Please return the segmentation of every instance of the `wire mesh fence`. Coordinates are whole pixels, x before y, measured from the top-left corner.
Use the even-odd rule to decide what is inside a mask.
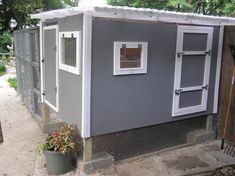
[[[41,114],[40,109],[40,61],[39,38],[39,28],[30,28],[32,29],[27,29],[15,31],[14,34],[15,57],[16,59],[16,67],[17,81],[18,93],[21,98],[21,99],[28,108],[35,116],[35,117],[40,118]]]

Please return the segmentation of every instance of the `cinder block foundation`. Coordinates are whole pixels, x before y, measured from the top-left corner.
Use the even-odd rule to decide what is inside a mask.
[[[78,168],[79,168],[80,173],[84,174],[91,174],[97,170],[102,169],[104,169],[113,165],[114,159],[110,154],[106,153],[98,153],[93,155],[91,160],[89,161],[78,160],[77,167]]]
[[[216,135],[216,132],[213,130],[198,130],[190,132],[187,135],[187,143],[196,144],[207,142],[215,139]]]
[[[136,129],[120,132],[104,135],[92,137],[92,153],[106,152],[114,156],[115,160],[120,160],[143,154],[176,146],[186,144],[187,142],[187,135],[189,132],[201,129],[205,129],[206,125],[207,117],[203,116],[204,117],[198,117],[190,119],[173,122],[142,128]]]

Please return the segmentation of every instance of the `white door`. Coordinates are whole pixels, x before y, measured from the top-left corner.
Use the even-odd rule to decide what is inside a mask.
[[[45,98],[45,103],[50,106],[50,107],[56,111],[58,111],[58,53],[57,49],[58,43],[58,28],[57,24],[52,26],[47,26],[43,28],[43,66],[44,76],[43,80],[44,84],[43,83],[44,87],[43,93]]]
[[[174,86],[172,116],[177,116],[206,111],[207,107],[208,92],[209,80],[211,57],[212,45],[212,41],[213,27],[186,26],[178,26],[177,39],[176,47],[175,68]]]

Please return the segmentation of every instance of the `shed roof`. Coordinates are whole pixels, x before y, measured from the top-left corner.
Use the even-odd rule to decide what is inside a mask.
[[[114,6],[106,5],[104,6],[76,7],[54,10],[49,11],[35,14],[31,14],[31,18],[45,20],[49,19],[62,18],[79,14],[84,13],[89,13],[95,17],[113,18],[120,19],[127,19],[140,20],[149,21],[163,22],[180,23],[189,24],[212,25],[235,25],[235,18],[231,17],[225,17],[213,16],[191,13],[187,13],[161,10],[145,8],[138,8],[119,6]]]

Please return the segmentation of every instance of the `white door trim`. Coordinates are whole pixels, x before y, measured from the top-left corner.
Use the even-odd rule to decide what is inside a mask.
[[[55,29],[56,31],[56,85],[57,89],[56,96],[56,106],[52,105],[49,101],[48,102],[44,96],[44,99],[45,103],[50,107],[57,112],[59,111],[59,82],[58,65],[58,48],[59,50],[58,41],[58,25],[52,25],[50,26],[44,26],[43,29],[43,40],[42,38],[43,42],[43,58],[45,57],[44,46],[44,31],[46,30],[50,30]],[[43,87],[42,91],[43,93],[45,89],[45,85],[44,80],[46,79],[44,79],[46,75],[43,72]],[[42,64],[42,69],[44,72],[44,64]]]
[[[218,111],[218,107],[219,91],[220,76],[221,70],[221,66],[223,50],[223,46],[224,30],[224,26],[220,26],[219,36],[218,49],[217,63],[216,70],[216,76],[215,85],[214,100],[213,113],[217,113]]]
[[[180,55],[180,58],[177,54],[177,52],[181,52],[185,53],[183,55],[195,55],[203,53],[205,52],[200,51],[186,51],[188,52],[183,51],[183,39],[184,33],[204,33],[208,34],[207,45],[206,51],[211,51],[212,47],[212,41],[213,27],[190,26],[189,26],[178,26],[177,33],[176,51],[175,62],[175,69],[174,82],[173,97],[172,112],[172,116],[186,115],[187,114],[205,111],[207,109],[207,105],[209,80],[210,69],[211,57],[211,52],[210,54],[206,54],[205,63],[204,77],[203,81],[203,85],[191,87],[183,88],[180,87],[181,80],[182,60],[182,55]],[[175,90],[180,88],[181,90],[182,88],[182,92],[197,90],[202,90],[202,101],[200,105],[197,105],[189,107],[183,108],[179,108],[180,96],[175,93]],[[202,88],[202,87],[207,85],[207,90]]]

